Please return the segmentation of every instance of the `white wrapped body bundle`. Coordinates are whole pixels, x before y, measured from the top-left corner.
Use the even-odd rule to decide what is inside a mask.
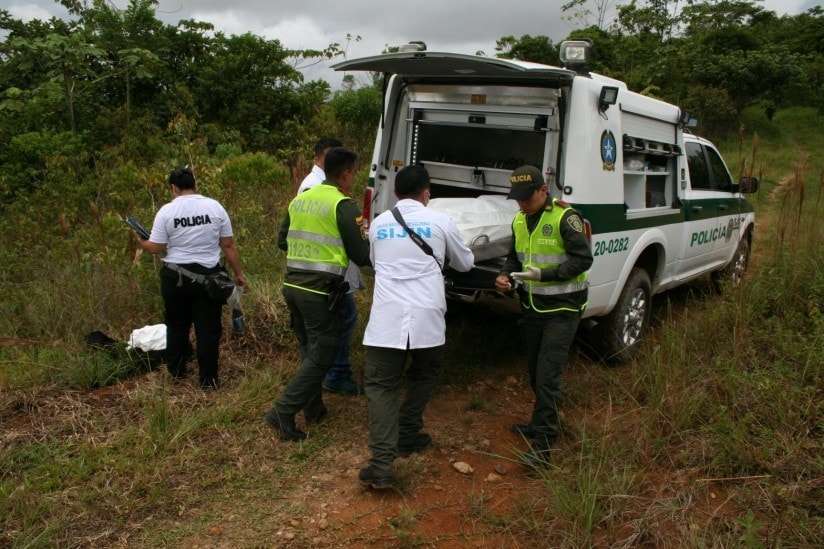
[[[454,220],[466,243],[474,253],[476,262],[483,261],[506,255],[509,251],[512,240],[512,221],[518,210],[517,201],[507,200],[505,195],[483,195],[477,198],[438,198],[430,200],[428,207],[448,215]]]

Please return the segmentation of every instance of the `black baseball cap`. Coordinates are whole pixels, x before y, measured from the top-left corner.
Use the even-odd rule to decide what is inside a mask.
[[[545,183],[542,173],[538,168],[530,165],[524,165],[513,171],[510,178],[511,189],[507,197],[508,199],[521,200],[527,200],[538,189]]]

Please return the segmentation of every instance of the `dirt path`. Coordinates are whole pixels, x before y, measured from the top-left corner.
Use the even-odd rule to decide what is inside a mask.
[[[425,414],[426,430],[434,436],[433,447],[420,454],[398,459],[395,466],[400,485],[396,491],[376,492],[362,489],[356,475],[368,458],[365,399],[328,398],[332,415],[316,436],[334,436],[334,442],[313,459],[313,465],[300,476],[268,517],[269,525],[263,538],[260,526],[249,522],[249,507],[266,505],[265,501],[244,501],[244,510],[209,512],[223,518],[181,542],[180,546],[221,547],[246,546],[258,543],[279,547],[382,547],[415,546],[460,547],[519,546],[517,541],[504,535],[496,526],[495,517],[512,513],[520,496],[535,488],[525,469],[517,463],[517,450],[525,448],[523,442],[508,431],[509,425],[525,417],[531,408],[530,391],[512,375],[502,379],[491,378],[474,384],[469,389],[448,387],[439,392]],[[456,460],[470,464],[475,472],[460,474],[452,465]],[[277,447],[285,444],[272,440]]]
[[[530,407],[529,392],[513,376],[502,383],[496,380],[474,384],[472,393],[451,389],[438,395],[425,415],[427,430],[435,435],[434,447],[418,455],[399,460],[397,467],[401,487],[397,492],[379,493],[363,490],[356,481],[357,468],[350,469],[345,477],[336,476],[329,479],[326,493],[317,498],[311,508],[312,512],[330,517],[329,526],[336,531],[334,543],[343,546],[395,546],[399,543],[424,543],[441,547],[492,546],[504,544],[505,540],[487,524],[488,515],[511,511],[515,498],[531,487],[525,469],[516,463],[516,449],[525,445],[507,430],[509,425],[526,417]],[[467,474],[459,473],[452,465],[457,462],[469,463],[474,472]],[[368,457],[366,450],[354,453],[361,462]]]

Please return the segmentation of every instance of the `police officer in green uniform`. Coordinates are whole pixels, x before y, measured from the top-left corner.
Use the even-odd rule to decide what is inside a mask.
[[[282,440],[302,440],[307,434],[298,429],[295,422],[295,415],[302,410],[307,423],[317,422],[327,414],[322,399],[322,380],[334,362],[343,325],[342,303],[349,286],[344,282],[344,274],[350,260],[359,266],[369,265],[369,246],[359,226],[360,212],[354,201],[347,196],[351,189],[355,173],[357,156],[348,149],[337,147],[327,151],[324,168],[326,181],[296,196],[289,205],[288,213],[281,226],[278,239],[278,246],[287,252],[287,267],[283,292],[291,317],[291,324],[299,342],[302,364],[272,408],[265,414],[265,419]]]
[[[509,199],[516,199],[521,210],[512,222],[513,244],[502,271],[496,279],[496,289],[506,292],[517,286],[523,314],[521,323],[526,342],[530,383],[536,397],[530,423],[513,425],[512,430],[527,439],[531,450],[526,456],[529,461],[538,465],[547,464],[548,450],[559,434],[558,403],[561,394],[560,378],[576,333],[581,314],[587,303],[587,272],[593,261],[590,245],[584,233],[584,225],[581,216],[564,202],[551,198],[540,170],[532,166],[523,166],[512,172]]]

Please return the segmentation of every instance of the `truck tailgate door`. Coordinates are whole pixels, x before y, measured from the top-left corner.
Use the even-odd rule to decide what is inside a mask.
[[[432,78],[436,79],[451,78],[464,80],[481,79],[518,79],[523,78],[545,80],[555,82],[571,82],[576,73],[565,69],[521,61],[451,53],[422,51],[394,53],[343,61],[332,66],[336,71],[366,71],[395,74],[410,78]]]

